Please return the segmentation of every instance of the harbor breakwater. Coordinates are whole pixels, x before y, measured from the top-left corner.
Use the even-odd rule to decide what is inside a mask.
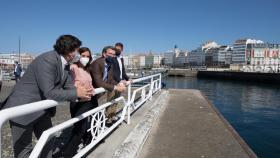
[[[279,83],[280,81],[280,73],[265,73],[247,72],[242,72],[224,71],[198,71],[197,73],[197,77],[200,78],[208,78],[219,79],[232,80],[245,81],[249,81],[265,83],[274,83],[272,84]]]

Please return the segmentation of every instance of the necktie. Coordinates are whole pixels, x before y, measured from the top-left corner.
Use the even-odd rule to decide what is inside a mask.
[[[64,68],[65,71],[70,71],[70,64],[66,64]]]
[[[70,64],[67,64],[64,66],[64,70],[62,74],[62,79],[64,79],[67,75],[70,70]]]
[[[103,81],[107,81],[108,79],[108,71],[109,65],[105,63],[104,66],[104,70]]]

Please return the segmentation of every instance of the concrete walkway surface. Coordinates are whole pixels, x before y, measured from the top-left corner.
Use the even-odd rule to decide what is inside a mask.
[[[152,128],[147,140],[143,145],[143,149],[139,153],[138,157],[143,158],[242,158],[257,157],[229,124],[201,93],[199,90],[188,90],[170,89],[167,104],[164,111],[161,114],[159,118]]]

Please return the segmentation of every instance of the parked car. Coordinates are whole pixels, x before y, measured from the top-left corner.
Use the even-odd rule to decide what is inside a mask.
[[[7,81],[11,80],[11,76],[10,73],[6,72],[7,71],[2,71],[2,80],[4,81],[5,80],[9,80]]]

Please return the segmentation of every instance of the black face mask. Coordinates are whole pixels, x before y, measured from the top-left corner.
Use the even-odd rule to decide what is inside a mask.
[[[122,51],[116,51],[116,56],[120,56],[121,52]]]
[[[114,58],[110,56],[109,56],[105,58],[106,63],[113,63]]]

